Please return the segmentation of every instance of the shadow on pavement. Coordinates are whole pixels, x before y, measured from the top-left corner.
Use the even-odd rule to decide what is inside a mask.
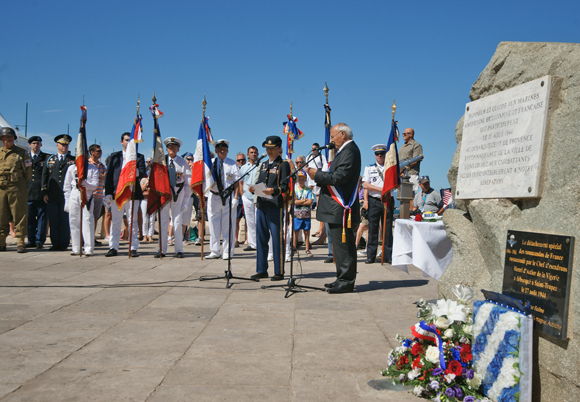
[[[430,282],[427,280],[400,280],[396,281],[372,281],[367,284],[360,285],[356,285],[355,289],[358,293],[365,292],[376,290],[387,289],[391,289],[403,287],[418,287],[427,285]]]

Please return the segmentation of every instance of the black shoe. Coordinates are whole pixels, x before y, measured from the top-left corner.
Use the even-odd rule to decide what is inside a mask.
[[[352,285],[345,285],[341,286],[338,286],[328,289],[327,292],[332,294],[347,293],[352,293],[354,289],[354,286]]]
[[[94,243],[95,246],[102,246],[102,242],[95,240]]]
[[[68,250],[68,246],[62,246],[58,249],[61,251],[66,251]]]
[[[130,254],[132,259],[133,258],[139,257],[139,253],[138,255],[137,250],[131,250]]]
[[[242,250],[245,251],[256,251],[256,249],[251,247],[252,246],[247,246],[247,247]]]
[[[55,247],[54,245],[50,247],[49,250],[50,251],[60,251],[60,248],[56,246]]]
[[[250,279],[258,281],[262,278],[268,278],[268,273],[266,272],[262,273],[256,273],[256,274],[251,276]]]
[[[118,253],[117,250],[113,249],[110,249],[105,255],[105,257],[108,257],[117,256]]]
[[[324,284],[324,287],[328,288],[332,288],[336,286],[338,284],[338,280],[336,281],[335,281],[331,283]]]
[[[284,280],[284,275],[282,274],[278,274],[274,275],[271,279],[271,281],[279,281]]]
[[[184,254],[181,252],[177,252],[175,257],[178,258],[184,258]]]
[[[26,253],[27,251],[25,246],[23,245],[19,246],[17,246],[17,253]]]
[[[36,246],[36,244],[31,242],[29,242],[26,244],[26,248],[35,248]]]
[[[41,249],[43,248],[43,244],[39,242],[38,241],[35,245],[36,250],[37,249]]]
[[[2,245],[4,246],[0,246],[0,252],[6,251],[6,245]]]
[[[160,254],[160,251],[157,251],[154,256],[154,258],[160,258],[160,256],[163,257],[165,257],[165,254],[163,253]]]
[[[374,264],[376,262],[375,258],[370,258],[366,260],[365,263],[366,264]]]
[[[324,261],[324,263],[333,263],[334,261],[333,257],[327,257]]]

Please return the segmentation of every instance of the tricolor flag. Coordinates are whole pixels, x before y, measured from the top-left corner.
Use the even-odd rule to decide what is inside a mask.
[[[291,159],[291,154],[294,153],[293,148],[293,141],[303,138],[304,135],[302,131],[297,128],[296,123],[299,120],[294,116],[287,114],[288,120],[289,121],[283,122],[284,128],[283,133],[288,136],[287,141],[287,159]]]
[[[212,172],[212,160],[209,145],[215,143],[211,135],[211,130],[208,123],[208,117],[204,116],[201,121],[192,170],[191,190],[200,200],[201,209],[205,209],[205,201],[204,194],[214,186],[215,182]]]
[[[444,210],[445,210],[451,207],[454,202],[454,199],[452,195],[450,187],[445,189],[441,189],[440,192],[442,198]]]
[[[150,109],[154,120],[154,130],[153,155],[149,177],[149,192],[147,206],[147,212],[150,216],[166,204],[171,198],[171,191],[167,167],[157,119],[164,114],[158,109],[158,105],[154,104]]]
[[[86,138],[86,128],[85,128],[87,117],[86,106],[82,105],[81,108],[82,112],[81,117],[81,121],[77,144],[75,164],[77,169],[78,187],[81,194],[81,209],[87,204],[87,196],[86,189],[81,184],[83,180],[86,180],[88,172],[88,161],[89,157]]]
[[[137,157],[137,146],[133,137],[133,135],[127,147],[123,157],[123,166],[120,174],[115,197],[115,201],[119,210],[121,210],[123,206],[126,202],[131,200],[132,194],[132,185],[135,185],[136,181]]]
[[[399,161],[397,148],[395,140],[398,136],[398,129],[396,121],[392,120],[392,124],[387,146],[387,152],[385,157],[384,172],[384,183],[382,193],[382,202],[388,206],[390,201],[390,192],[395,189],[400,185],[399,166]]]

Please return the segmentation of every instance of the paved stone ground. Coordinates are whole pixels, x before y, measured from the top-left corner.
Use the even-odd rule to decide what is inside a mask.
[[[222,275],[228,264],[222,260],[200,260],[200,246],[185,246],[186,259],[154,259],[155,245],[142,245],[139,258],[127,259],[125,241],[120,256],[104,258],[107,247],[98,247],[94,257],[72,257],[68,253],[34,249],[23,255],[12,251],[0,253],[0,401],[206,401],[224,400],[247,401],[279,401],[372,400],[417,401],[415,397],[404,391],[380,390],[372,387],[373,380],[383,380],[379,372],[386,364],[387,354],[396,344],[396,333],[408,334],[410,326],[416,322],[414,300],[437,298],[437,282],[423,278],[420,270],[412,269],[410,276],[387,265],[365,265],[363,256],[359,258],[356,293],[332,295],[316,290],[296,293],[285,299],[285,289],[261,289],[261,285],[273,284],[268,280],[257,282],[232,280],[233,286],[227,290],[225,280],[199,281],[200,276]],[[312,258],[303,258],[294,270],[303,275],[300,284],[321,287],[335,276],[334,265],[323,263],[326,247],[317,247]],[[238,249],[232,263],[233,275],[248,278],[255,272],[255,254]]]

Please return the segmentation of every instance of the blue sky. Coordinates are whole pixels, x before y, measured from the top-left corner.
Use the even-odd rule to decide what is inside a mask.
[[[0,63],[0,112],[11,125],[25,125],[25,104],[29,104],[28,135],[42,135],[46,152],[55,150],[53,136],[69,130],[76,144],[83,94],[88,108],[87,136],[90,142],[100,142],[106,154],[120,149],[119,134],[132,128],[138,93],[141,97],[145,141],[139,150],[147,156],[151,153],[153,122],[148,110],[154,90],[164,116],[160,123],[162,137],[177,136],[185,142],[182,151],[193,151],[202,113],[201,101],[206,93],[207,111],[214,138],[230,140],[230,157],[252,145],[260,146],[266,135],[282,135],[283,124],[292,99],[294,113],[305,137],[295,143],[296,154],[309,152],[312,142],[324,142],[324,81],[328,82],[333,123],[344,122],[350,125],[363,154],[363,164],[375,162],[370,146],[387,140],[393,99],[396,97],[399,128],[413,127],[425,153],[421,173],[430,175],[433,188],[448,186],[446,174],[456,147],[454,132],[473,84],[501,41],[552,42],[580,42],[578,25],[579,3],[570,1],[484,2],[303,1],[291,2],[263,1],[154,1],[46,2],[25,0],[4,5],[3,34]]]

